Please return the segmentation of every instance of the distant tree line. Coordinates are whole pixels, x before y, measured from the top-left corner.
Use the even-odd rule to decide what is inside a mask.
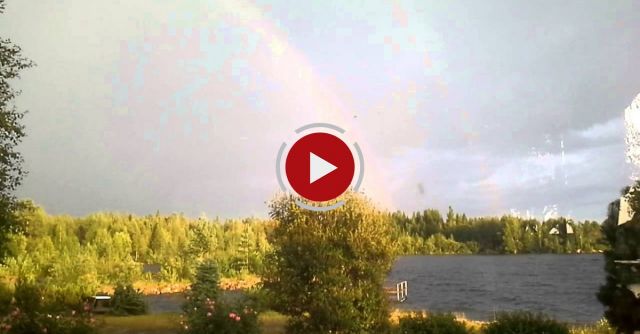
[[[179,214],[139,216],[113,213],[96,213],[80,218],[62,215],[50,215],[30,201],[20,202],[16,217],[21,233],[11,234],[6,246],[9,255],[0,269],[0,275],[10,278],[21,277],[41,281],[51,288],[64,290],[76,283],[91,292],[102,285],[141,280],[159,280],[167,282],[189,281],[194,277],[197,266],[205,260],[216,261],[222,276],[230,277],[246,273],[262,275],[265,256],[272,250],[267,237],[274,227],[274,221],[254,218],[224,220],[203,218],[192,219]],[[604,248],[599,224],[591,221],[576,222],[563,218],[540,221],[509,216],[495,217],[469,218],[450,209],[445,218],[436,210],[431,209],[409,215],[398,212],[385,215],[393,227],[391,232],[397,255],[430,254],[498,254],[595,252]],[[162,270],[156,276],[142,272],[142,264],[160,264]]]
[[[397,229],[398,254],[512,254],[535,253],[590,253],[602,251],[606,246],[602,237],[599,223],[592,221],[577,222],[563,217],[542,221],[511,216],[469,218],[464,214],[455,213],[450,206],[445,218],[438,210],[430,209],[410,215],[400,212],[390,214]]]

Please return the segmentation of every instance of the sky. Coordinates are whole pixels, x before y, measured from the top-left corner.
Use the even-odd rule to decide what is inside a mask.
[[[32,199],[53,214],[85,215],[99,210],[145,214],[159,212],[226,217],[268,216],[267,202],[279,192],[273,164],[280,144],[292,137],[293,130],[308,123],[326,122],[341,126],[362,149],[366,167],[362,191],[382,208],[409,212],[429,208],[444,210],[449,206],[470,216],[512,214],[540,217],[559,215],[602,221],[608,203],[618,197],[621,187],[631,184],[631,167],[625,160],[624,110],[640,92],[640,2],[636,1],[303,1],[163,1],[9,0],[0,21],[1,37],[10,37],[37,66],[24,72],[15,86],[23,91],[16,104],[29,112],[24,120],[28,135],[20,146],[28,173],[17,196]]]

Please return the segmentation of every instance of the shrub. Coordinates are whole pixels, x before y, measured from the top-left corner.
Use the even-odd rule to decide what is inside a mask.
[[[382,213],[359,194],[351,193],[343,195],[344,205],[331,211],[320,212],[303,209],[297,206],[293,197],[280,197],[270,204],[270,215],[277,223],[270,236],[274,252],[268,256],[263,277],[264,286],[275,310],[289,317],[288,329],[289,333],[379,333],[388,330],[387,297],[383,290],[383,285],[393,260],[392,228],[389,216]]]
[[[455,316],[451,314],[432,314],[425,315],[423,314],[412,314],[399,319],[399,334],[466,334],[470,332],[464,324],[456,320]]]
[[[571,328],[570,333],[573,334],[616,334],[616,330],[612,328],[606,319],[603,319],[592,325],[582,326],[578,326]]]
[[[200,305],[195,307],[187,313],[187,321],[180,322],[185,333],[204,334],[212,333],[219,334],[256,334],[260,332],[258,322],[257,312],[250,307],[237,303],[229,304],[212,300],[206,300]]]
[[[133,288],[132,284],[123,285],[119,283],[114,290],[114,295],[112,301],[112,313],[118,315],[138,315],[147,313],[147,305],[141,292]]]
[[[190,290],[186,294],[186,303],[182,306],[185,314],[181,317],[187,318],[180,322],[184,333],[203,334],[215,333],[216,334],[255,334],[259,332],[257,312],[251,307],[241,301],[237,301],[233,303],[228,303],[219,298],[218,275],[217,265],[212,261],[208,261],[199,266],[196,275],[196,280],[192,285]]]
[[[512,312],[510,313],[502,313],[498,315],[496,321],[485,325],[483,332],[486,334],[503,334],[507,333],[514,334],[569,334],[569,330],[566,324],[560,323],[541,314],[536,314],[528,312]]]
[[[81,307],[81,311],[71,310],[60,312],[49,312],[46,310],[57,309],[52,305],[45,304],[46,299],[42,295],[42,289],[33,283],[29,283],[19,280],[16,285],[13,299],[15,303],[11,305],[8,314],[0,319],[0,333],[23,334],[90,334],[96,332],[95,324],[95,320],[89,310],[88,304]]]
[[[632,265],[620,265],[614,261],[619,260],[632,260],[640,257],[640,215],[633,215],[631,220],[618,226],[619,214],[621,203],[619,198],[609,204],[607,219],[600,225],[607,244],[607,249],[604,253],[606,278],[605,284],[601,286],[597,296],[599,300],[605,307],[605,317],[612,326],[624,333],[632,333],[640,328],[640,300],[626,287],[631,284],[638,283],[638,274]],[[626,198],[631,209],[635,212],[640,212],[640,180],[631,188],[622,189],[622,195]]]
[[[38,312],[43,310],[45,306],[44,303],[44,299],[42,291],[38,286],[32,283],[27,282],[23,280],[18,280],[15,286],[14,294],[15,302],[15,307],[20,310],[23,310],[28,313],[33,313]]]
[[[6,315],[9,313],[11,304],[13,299],[13,294],[11,290],[7,284],[1,283],[0,284],[0,316]]]
[[[78,313],[74,311],[56,314],[35,312],[24,312],[18,308],[14,308],[11,313],[0,320],[0,333],[17,334],[92,334],[97,332],[95,326],[95,320],[90,313],[84,312]]]

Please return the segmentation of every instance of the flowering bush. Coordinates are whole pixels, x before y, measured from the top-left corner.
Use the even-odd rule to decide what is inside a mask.
[[[198,267],[195,281],[186,295],[186,301],[183,307],[184,313],[182,316],[181,326],[184,333],[203,334],[213,333],[218,334],[250,334],[259,333],[257,313],[254,309],[238,302],[232,303],[223,302],[219,297],[218,278],[218,272],[217,265],[213,262],[206,262]]]
[[[250,334],[259,333],[258,319],[256,311],[249,307],[236,305],[229,305],[225,303],[217,303],[213,300],[206,300],[199,306],[195,307],[184,315],[181,325],[185,333],[190,333],[205,334],[209,333],[224,334]]]
[[[19,281],[16,285],[14,294],[6,313],[0,317],[0,333],[25,334],[90,334],[96,332],[95,324],[95,320],[90,312],[90,308],[88,304],[82,305],[79,310],[59,311],[58,305],[51,305],[46,303],[48,299],[44,297],[43,292],[39,287],[34,284]]]
[[[35,312],[26,312],[16,307],[9,314],[0,319],[0,333],[23,334],[90,334],[96,332],[95,324],[95,320],[89,312],[82,312],[70,311],[68,312],[55,314]]]

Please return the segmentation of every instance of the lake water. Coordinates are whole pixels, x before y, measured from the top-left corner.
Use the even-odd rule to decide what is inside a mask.
[[[494,312],[516,310],[540,311],[560,320],[577,323],[595,322],[602,318],[603,310],[595,295],[605,278],[603,255],[540,255],[490,256],[474,255],[472,256],[414,256],[400,257],[395,263],[388,280],[394,282],[408,280],[409,297],[405,303],[395,305],[402,309],[420,309],[461,313],[468,318],[478,320],[493,319]]]

